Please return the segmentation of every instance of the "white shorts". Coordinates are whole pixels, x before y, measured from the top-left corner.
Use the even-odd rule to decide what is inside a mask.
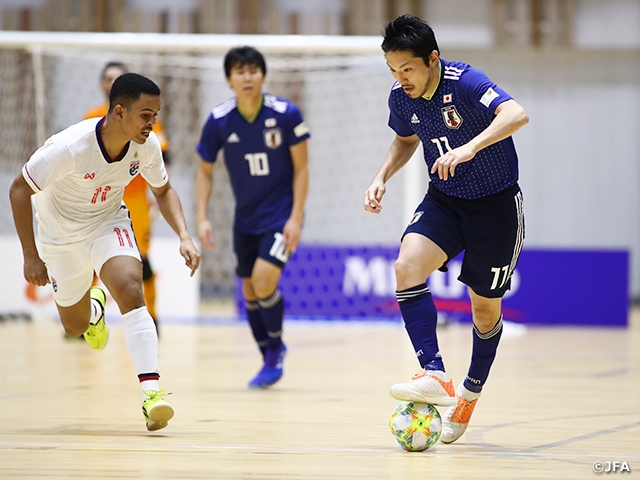
[[[68,307],[77,304],[92,286],[94,271],[99,274],[104,264],[111,258],[118,256],[130,256],[141,260],[139,250],[134,235],[128,212],[124,207],[119,210],[117,214],[95,231],[92,236],[83,241],[57,245],[40,242],[40,254],[47,268],[52,286],[54,299],[59,306]]]

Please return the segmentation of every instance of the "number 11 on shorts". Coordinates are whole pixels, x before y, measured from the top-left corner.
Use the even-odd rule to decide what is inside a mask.
[[[490,269],[493,273],[493,281],[491,286],[491,290],[495,289],[498,287],[502,288],[505,284],[509,277],[509,265],[506,265],[502,267],[494,267]],[[500,277],[503,279],[500,281]],[[498,286],[498,281],[500,283]]]

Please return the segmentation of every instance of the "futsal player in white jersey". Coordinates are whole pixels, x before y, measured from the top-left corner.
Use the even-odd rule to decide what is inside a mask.
[[[51,137],[33,154],[11,186],[10,196],[15,226],[23,248],[25,280],[41,287],[50,282],[62,325],[67,334],[76,337],[82,334],[93,349],[102,350],[109,339],[104,317],[106,292],[99,287],[92,287],[93,273],[97,273],[115,300],[124,318],[125,341],[134,363],[142,390],[143,412],[148,430],[157,430],[165,427],[174,414],[172,407],[164,400],[165,392],[159,388],[158,340],[153,321],[145,305],[142,290],[142,264],[128,212],[122,201],[125,186],[140,173],[150,186],[163,216],[181,240],[179,250],[193,276],[200,263],[200,255],[187,229],[179,197],[169,182],[163,163],[160,145],[152,129],[161,106],[160,89],[150,79],[134,73],[127,73],[116,79],[111,90],[109,111],[105,117],[86,120],[74,125]],[[38,241],[36,245],[33,224],[32,203],[38,220]]]

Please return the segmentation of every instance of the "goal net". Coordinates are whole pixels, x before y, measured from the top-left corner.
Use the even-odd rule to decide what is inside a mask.
[[[415,184],[418,192],[424,191],[418,174],[409,172],[410,182],[394,179],[396,193],[385,198],[385,214],[378,217],[364,214],[362,203],[363,194],[383,160],[394,134],[387,126],[387,97],[393,79],[386,66],[377,37],[110,34],[0,32],[0,184],[5,192],[31,154],[51,135],[82,119],[87,110],[104,101],[98,85],[100,72],[105,63],[116,60],[125,63],[130,70],[149,77],[158,83],[163,93],[160,115],[169,139],[171,156],[170,179],[181,197],[191,233],[197,237],[194,210],[194,180],[199,158],[195,152],[202,126],[211,109],[233,95],[226,82],[222,65],[224,55],[229,48],[239,45],[253,45],[263,52],[267,61],[267,92],[290,99],[300,107],[313,135],[309,142],[310,182],[302,244],[397,244],[407,217],[405,203],[416,204],[415,197],[408,202],[406,196]],[[224,168],[215,169],[213,193],[209,210],[216,237],[216,250],[203,252],[202,295],[229,295],[233,291],[234,277],[231,232],[234,204]],[[0,236],[15,235],[7,193],[0,200]],[[154,224],[154,238],[171,235],[169,227],[161,220]]]

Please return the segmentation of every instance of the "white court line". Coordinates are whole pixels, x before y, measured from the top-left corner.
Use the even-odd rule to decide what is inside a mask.
[[[374,453],[378,455],[382,453],[407,455],[405,451],[388,448],[346,448],[324,447],[297,447],[262,445],[220,445],[156,444],[152,445],[115,443],[95,443],[29,442],[18,441],[14,442],[0,442],[0,449],[21,448],[55,448],[65,450],[71,449],[88,450],[100,450],[108,448],[118,450],[125,449],[133,451],[147,451],[151,450],[164,451],[203,450],[219,451],[232,450],[254,452],[263,451],[301,453]],[[616,460],[640,460],[640,455],[603,453],[569,453],[517,452],[504,450],[478,451],[461,450],[447,447],[446,450],[435,449],[424,454],[455,456],[496,456],[542,458],[616,458]]]

